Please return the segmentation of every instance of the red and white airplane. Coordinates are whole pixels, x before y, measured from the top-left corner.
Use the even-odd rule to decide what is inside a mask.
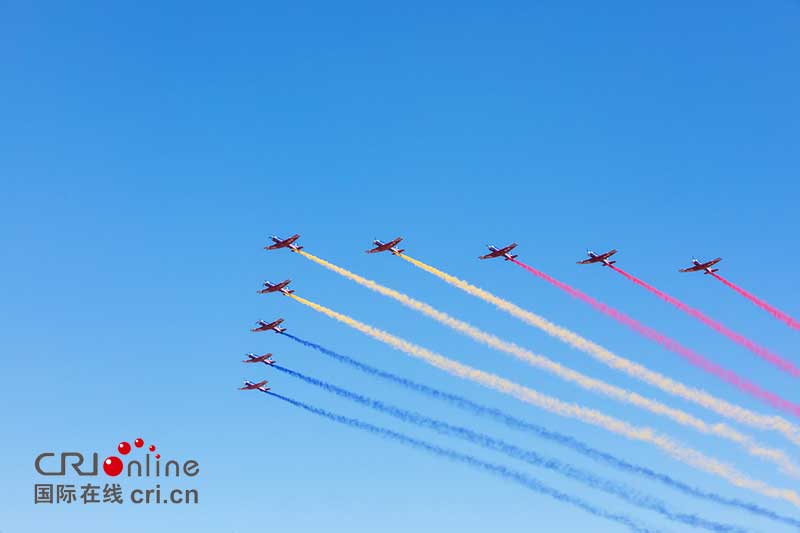
[[[372,242],[376,247],[366,251],[366,253],[377,253],[386,251],[390,251],[394,255],[398,255],[404,252],[404,249],[397,249],[396,246],[401,240],[402,242],[402,237],[399,237],[385,243],[377,239]]]
[[[691,272],[704,271],[704,275],[712,274],[720,269],[711,268],[722,260],[722,258],[717,258],[710,261],[705,262],[701,262],[695,258],[692,258],[693,266],[683,269],[678,270],[681,272]]]
[[[277,333],[282,333],[286,331],[286,328],[277,327],[285,320],[282,317],[270,323],[268,323],[262,320],[258,320],[256,323],[256,328],[251,329],[252,332],[259,332],[271,330]]]
[[[582,261],[578,261],[577,264],[591,264],[601,262],[603,263],[603,266],[610,266],[617,262],[615,261],[609,261],[610,257],[617,253],[617,249],[613,249],[608,252],[601,254],[597,254],[591,250],[587,250],[588,259]]]
[[[265,288],[256,292],[259,294],[264,294],[276,292],[280,292],[285,295],[290,295],[296,291],[286,288],[291,282],[290,278],[279,283],[274,284],[269,281],[265,281],[263,285]]]
[[[267,365],[271,366],[275,364],[275,362],[272,358],[272,354],[268,353],[260,356],[253,353],[247,353],[246,355],[249,359],[241,361],[244,363],[263,363]]]
[[[271,390],[271,388],[265,386],[268,382],[266,379],[257,383],[254,383],[248,380],[244,380],[244,386],[239,388],[238,390],[258,390],[264,392]]]
[[[300,238],[300,234],[295,234],[290,237],[285,239],[282,239],[274,235],[270,237],[274,244],[264,247],[265,250],[273,250],[288,247],[292,252],[297,252],[303,248],[302,246],[298,246],[293,243]]]
[[[493,245],[486,245],[490,251],[490,253],[479,257],[479,259],[487,259],[500,257],[504,257],[506,261],[515,259],[519,255],[513,255],[509,252],[514,249],[517,245],[517,243],[513,243],[503,248],[498,248]]]

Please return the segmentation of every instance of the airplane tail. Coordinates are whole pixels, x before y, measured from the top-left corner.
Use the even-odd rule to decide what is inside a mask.
[[[515,259],[519,256],[517,255],[509,255],[506,259],[507,261]]]
[[[293,294],[295,291],[296,290],[290,289],[286,291],[286,294]]]
[[[710,272],[705,270],[704,275],[712,274],[718,271],[720,269],[710,269]]]
[[[397,255],[401,254],[406,251],[403,249],[400,249],[393,252],[396,256]]]
[[[285,332],[287,328],[283,328],[277,327],[275,329],[276,333],[281,333]]]
[[[618,261],[613,260],[615,261],[609,261],[608,264],[611,265],[615,264]]]

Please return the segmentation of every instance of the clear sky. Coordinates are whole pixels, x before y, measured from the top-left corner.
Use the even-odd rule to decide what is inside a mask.
[[[760,412],[771,411],[507,262],[477,262],[486,242],[518,242],[521,259],[652,325],[705,355],[798,402],[797,382],[607,269],[575,266],[586,249],[619,248],[619,265],[799,364],[799,335],[709,277],[676,273],[693,256],[724,257],[722,274],[798,317],[797,279],[800,111],[800,6],[794,2],[505,2],[407,2],[389,7],[380,3],[12,2],[0,6],[0,322],[0,412],[4,425],[0,488],[0,529],[4,533],[64,532],[281,531],[616,532],[622,528],[489,475],[310,415],[261,394],[236,391],[242,379],[270,379],[275,392],[525,471],[551,486],[666,531],[686,528],[550,473],[375,413],[263,367],[243,366],[243,353],[272,351],[281,364],[359,392],[506,439],[656,495],[678,509],[762,531],[788,531],[777,524],[681,495],[662,486],[600,466],[579,455],[357,373],[283,337],[248,332],[255,319],[285,317],[290,332],[374,365],[499,408],[699,486],[799,517],[800,510],[733,487],[641,445],[553,415],[441,373],[281,296],[254,294],[262,280],[292,278],[296,293],[462,361],[557,396],[657,429],[777,486],[797,488],[798,483],[730,445],[568,384],[479,344],[286,251],[264,253],[269,234],[301,233],[305,249],[590,375],[659,399],[716,423],[720,417],[622,375],[392,256],[363,254],[372,239],[403,235],[408,253],[503,296],[646,366]],[[141,436],[157,445],[166,458],[197,459],[201,475],[177,484],[199,488],[199,506],[33,505],[34,457],[45,450],[111,453],[118,442]],[[799,456],[785,439],[747,429],[761,440]]]

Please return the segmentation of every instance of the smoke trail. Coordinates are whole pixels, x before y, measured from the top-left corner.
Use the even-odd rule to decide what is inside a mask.
[[[657,531],[641,525],[626,515],[613,513],[597,507],[578,497],[561,492],[546,485],[538,480],[523,473],[503,466],[483,461],[472,456],[449,449],[440,447],[421,440],[415,439],[394,431],[330,412],[272,392],[266,392],[266,394],[324,418],[386,438],[390,439],[414,448],[426,451],[444,458],[478,468],[519,484],[538,493],[549,496],[559,501],[573,505],[595,516],[607,519],[626,526],[631,530],[640,533],[648,533]]]
[[[757,492],[766,496],[787,501],[800,507],[800,496],[793,490],[773,487],[759,480],[752,479],[730,466],[674,441],[669,437],[655,433],[651,428],[635,426],[595,410],[572,403],[567,403],[492,374],[467,366],[346,316],[291,293],[291,298],[319,312],[337,320],[396,349],[425,362],[461,379],[467,379],[541,408],[557,415],[576,419],[637,441],[650,443],[675,459],[723,479],[736,486]]]
[[[565,328],[552,323],[544,318],[462,280],[406,255],[400,254],[403,259],[466,292],[496,306],[499,309],[586,353],[610,367],[624,372],[633,377],[655,386],[664,391],[701,405],[721,415],[757,428],[781,432],[794,443],[800,445],[800,428],[780,417],[762,415],[719,399],[704,391],[692,388],[615,354],[603,347]]]
[[[380,294],[387,296],[465,335],[494,349],[504,352],[583,388],[644,409],[706,434],[715,435],[735,443],[752,455],[777,464],[784,473],[800,478],[800,470],[783,451],[759,445],[752,437],[743,434],[724,424],[710,424],[686,412],[597,379],[592,378],[562,365],[548,358],[536,354],[513,343],[505,341],[436,309],[432,306],[358,275],[304,251],[299,251],[301,255],[314,262]]]
[[[765,310],[778,319],[784,322],[791,327],[795,329],[800,329],[800,321],[798,321],[789,315],[781,311],[765,301],[746,291],[740,287],[721,276],[713,272],[711,275],[759,307]]]
[[[532,465],[550,470],[593,488],[616,496],[633,505],[653,511],[673,521],[717,532],[747,531],[742,528],[705,519],[693,514],[675,512],[669,509],[666,503],[658,499],[638,492],[624,485],[600,477],[571,465],[552,458],[546,458],[533,451],[524,449],[517,446],[467,428],[453,425],[364,396],[279,365],[274,365],[273,368],[336,395],[412,424],[433,430],[445,435],[457,437],[490,450],[499,452]]]
[[[716,364],[672,339],[620,312],[600,302],[578,290],[528,265],[517,260],[511,261],[529,272],[554,285],[576,298],[590,305],[597,310],[611,317],[642,335],[657,342],[668,349],[678,354],[695,366],[723,380],[750,395],[758,398],[773,406],[786,411],[796,416],[800,416],[800,406],[793,403],[771,392],[765,390],[735,373]],[[794,439],[796,443],[800,444],[800,434],[794,433]]]
[[[729,329],[721,323],[715,321],[704,314],[671,296],[613,265],[609,265],[611,269],[617,272],[636,284],[646,289],[660,298],[700,321],[711,328],[746,348],[768,362],[795,377],[800,377],[800,369],[790,362],[773,353],[767,349],[756,344],[745,337]]]
[[[568,448],[596,462],[610,466],[627,473],[640,475],[688,495],[744,511],[795,527],[800,528],[800,520],[785,516],[747,501],[729,498],[697,488],[646,467],[635,465],[613,455],[591,447],[574,438],[512,416],[498,409],[482,405],[463,397],[442,391],[376,368],[307,340],[300,338],[285,332],[283,335],[305,346],[313,349],[337,361],[348,365],[366,374],[391,382],[476,415],[502,423],[513,429],[525,432]]]

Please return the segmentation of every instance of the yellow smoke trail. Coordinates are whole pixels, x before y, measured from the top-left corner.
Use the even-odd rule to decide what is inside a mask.
[[[706,434],[711,434],[734,442],[755,456],[776,463],[785,473],[800,478],[800,470],[783,451],[759,445],[752,437],[743,434],[731,427],[724,424],[710,424],[684,411],[674,408],[627,390],[587,376],[510,342],[505,341],[497,337],[397,291],[381,285],[304,251],[298,252],[308,259],[378,293],[389,297],[435,320],[492,348],[509,354],[534,366],[552,373],[564,380],[575,384],[581,387],[636,406],[656,414],[670,418],[678,423]]]
[[[652,428],[635,426],[595,410],[559,400],[495,375],[467,366],[344,315],[291,293],[291,298],[309,307],[407,354],[417,358],[450,374],[498,391],[555,414],[576,419],[637,441],[646,442],[654,445],[675,459],[725,480],[737,487],[744,488],[772,498],[784,500],[800,508],[800,496],[794,490],[773,487],[762,481],[750,478],[733,467],[705,455],[701,452],[682,445],[668,437],[657,433]]]
[[[780,416],[764,415],[725,401],[699,389],[692,388],[613,353],[603,347],[516,305],[471,284],[406,255],[400,254],[403,259],[474,296],[492,304],[515,317],[586,353],[610,367],[650,384],[666,392],[702,406],[722,416],[759,429],[776,431],[782,434],[792,442],[800,447],[800,428]]]

